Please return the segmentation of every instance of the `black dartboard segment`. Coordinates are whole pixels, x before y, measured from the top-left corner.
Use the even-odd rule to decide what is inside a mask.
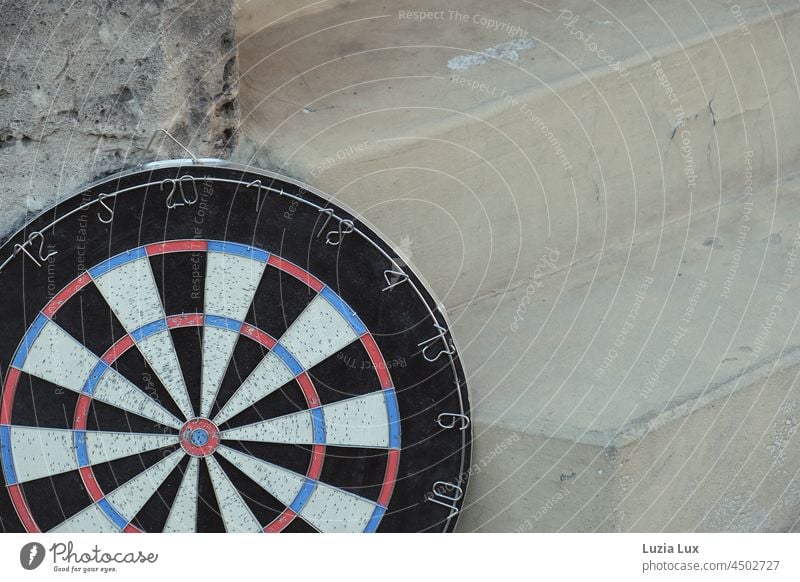
[[[0,248],[0,367],[3,376],[0,439],[5,486],[0,494],[0,518],[4,531],[105,532],[165,531],[292,532],[452,531],[463,501],[470,450],[469,410],[464,376],[445,318],[420,280],[385,242],[353,215],[317,193],[279,176],[212,160],[163,162],[106,179],[48,210]]]

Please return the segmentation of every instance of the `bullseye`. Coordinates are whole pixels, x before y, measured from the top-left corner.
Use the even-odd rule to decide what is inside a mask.
[[[215,452],[219,444],[220,438],[219,431],[215,424],[204,418],[195,418],[185,423],[180,431],[179,441],[184,451],[190,455],[196,457],[207,457]]]
[[[206,430],[201,428],[193,431],[191,437],[191,442],[196,446],[201,447],[208,443],[209,438],[209,434]]]

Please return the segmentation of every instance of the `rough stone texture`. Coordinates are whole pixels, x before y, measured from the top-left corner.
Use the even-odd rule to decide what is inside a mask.
[[[0,65],[0,235],[6,236],[28,216],[54,203],[57,198],[94,179],[143,160],[143,151],[156,129],[165,127],[199,156],[226,157],[234,145],[238,114],[238,56],[233,33],[235,11],[234,2],[220,1],[201,3],[184,0],[128,0],[121,2],[90,0],[30,3],[14,0],[3,3],[0,21],[0,52],[5,60]],[[178,148],[159,139],[146,159],[171,156],[188,157]]]

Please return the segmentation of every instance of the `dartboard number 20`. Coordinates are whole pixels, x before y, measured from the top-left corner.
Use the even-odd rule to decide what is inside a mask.
[[[219,162],[185,163],[159,163],[102,181],[46,211],[0,248],[0,364],[3,382],[0,421],[3,490],[0,494],[0,517],[4,531],[55,532],[351,532],[452,530],[463,504],[470,449],[469,411],[464,376],[447,324],[431,295],[398,255],[365,224],[321,195],[284,178]]]

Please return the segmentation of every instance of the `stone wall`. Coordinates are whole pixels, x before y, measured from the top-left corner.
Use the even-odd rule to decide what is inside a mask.
[[[152,153],[143,153],[155,130],[165,127],[200,157],[226,157],[234,147],[238,120],[238,58],[233,31],[236,6],[234,1],[192,2],[185,0],[86,0],[31,3],[13,0],[3,6],[0,22],[0,170],[0,237],[4,237],[30,217],[85,183],[153,157],[187,156],[172,144],[156,140]]]

